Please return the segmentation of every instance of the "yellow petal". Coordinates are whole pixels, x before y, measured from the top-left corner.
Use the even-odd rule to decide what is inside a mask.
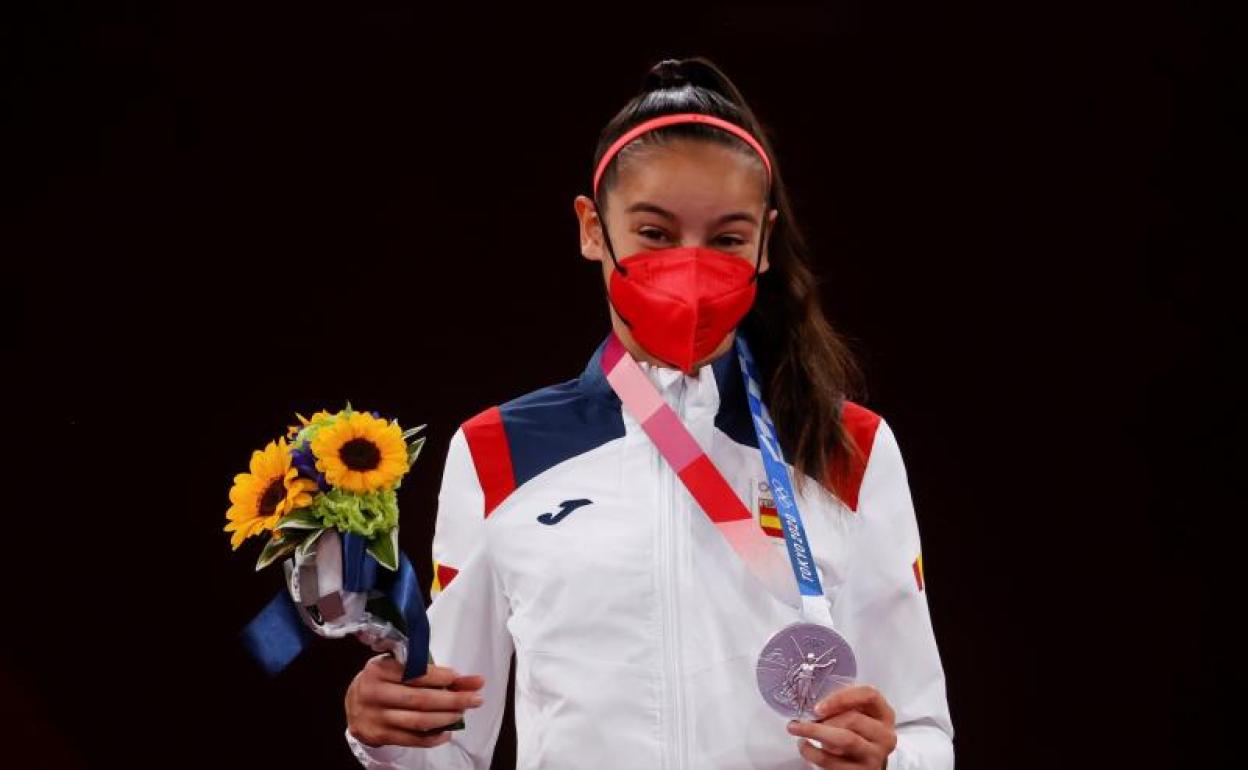
[[[249,470],[252,476],[257,476],[262,475],[263,471],[265,454],[263,450],[254,450],[249,465]]]
[[[316,482],[308,479],[298,478],[289,486],[289,493],[296,495],[310,493],[316,490],[317,486]]]

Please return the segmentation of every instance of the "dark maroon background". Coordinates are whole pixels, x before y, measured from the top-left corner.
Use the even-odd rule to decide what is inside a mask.
[[[819,262],[829,316],[852,339],[869,375],[868,405],[889,419],[904,451],[922,530],[931,608],[948,678],[960,768],[1213,767],[1235,721],[1213,698],[1243,691],[1245,677],[1216,621],[1242,605],[1243,504],[1225,492],[1245,458],[1230,342],[1242,328],[1238,287],[1218,260],[1236,253],[1220,241],[1230,217],[1231,90],[1219,87],[1223,42],[1243,31],[1202,3],[1036,4],[826,3],[681,10],[655,5],[450,13],[409,3],[47,3],[4,14],[3,235],[6,434],[3,644],[0,648],[0,764],[7,766],[349,767],[341,696],[367,652],[355,643],[317,643],[280,678],[268,682],[240,655],[232,635],[280,585],[276,571],[252,574],[256,542],[233,554],[221,529],[231,475],[297,411],[352,403],[429,426],[430,445],[402,492],[404,547],[429,581],[428,545],[443,454],[454,426],[480,409],[577,374],[608,327],[595,267],[580,259],[571,199],[586,188],[597,132],[660,57],[705,54],[724,66],[768,125]],[[495,766],[513,763],[510,711]]]

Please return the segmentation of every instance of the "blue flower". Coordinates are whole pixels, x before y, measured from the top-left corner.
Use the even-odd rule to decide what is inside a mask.
[[[314,479],[317,483],[319,491],[324,492],[328,491],[330,487],[323,473],[317,470],[315,458],[309,446],[292,448],[292,464],[303,477]]]

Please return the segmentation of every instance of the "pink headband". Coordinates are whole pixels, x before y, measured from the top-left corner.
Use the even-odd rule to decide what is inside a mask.
[[[615,155],[627,144],[643,133],[670,125],[682,123],[701,123],[711,125],[734,134],[749,144],[760,156],[766,168],[769,181],[771,176],[771,163],[761,143],[748,131],[733,123],[713,116],[700,113],[678,113],[661,116],[642,122],[625,133],[612,144],[600,160],[593,178],[593,192],[596,197],[599,182],[607,166]]]

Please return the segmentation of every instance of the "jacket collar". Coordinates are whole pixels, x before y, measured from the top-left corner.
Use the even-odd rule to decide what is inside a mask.
[[[754,430],[743,380],[734,346],[707,365],[712,369],[719,396],[715,425],[737,442],[757,448],[757,439]],[[620,409],[622,405],[602,370],[602,357],[611,334],[607,334],[598,345],[578,379],[578,385],[582,393],[592,398],[605,399]]]

